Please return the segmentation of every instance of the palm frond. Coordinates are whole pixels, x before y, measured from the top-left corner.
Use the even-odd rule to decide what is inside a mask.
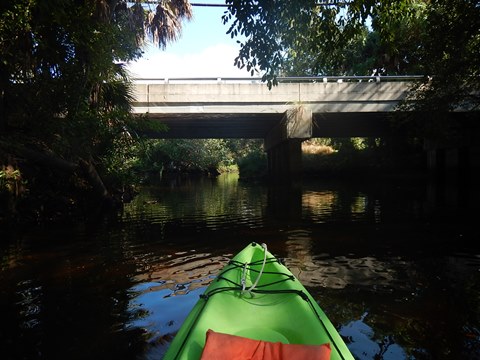
[[[164,0],[159,2],[154,12],[149,11],[146,17],[145,26],[148,32],[151,36],[154,43],[158,45],[160,48],[164,49],[168,43],[177,40],[180,35],[182,28],[182,19],[190,19],[192,16],[192,11],[190,3],[184,0],[176,0],[168,1]]]

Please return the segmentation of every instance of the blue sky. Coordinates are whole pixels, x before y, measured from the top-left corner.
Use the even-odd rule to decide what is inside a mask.
[[[129,64],[129,71],[136,77],[146,78],[199,77],[248,77],[249,73],[245,70],[240,70],[233,66],[234,59],[238,54],[239,46],[235,39],[231,39],[226,33],[228,26],[222,24],[221,17],[226,10],[226,7],[205,7],[193,6],[193,19],[184,23],[181,36],[176,42],[169,44],[165,50],[161,50],[152,45],[148,46],[143,57],[134,63]],[[195,3],[224,4],[224,0],[205,0],[203,1],[191,1]]]

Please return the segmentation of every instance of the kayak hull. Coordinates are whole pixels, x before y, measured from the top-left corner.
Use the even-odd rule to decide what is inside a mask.
[[[335,328],[316,302],[304,287],[285,266],[269,253],[266,247],[253,243],[237,254],[222,270],[206,290],[187,317],[166,353],[164,359],[183,359],[187,360],[200,359],[206,338],[206,333],[210,329],[216,332],[240,336],[252,339],[289,344],[318,345],[329,343],[332,350],[330,359],[354,359],[347,347]]]

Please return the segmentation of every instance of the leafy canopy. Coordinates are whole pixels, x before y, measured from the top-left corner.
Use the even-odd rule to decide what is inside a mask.
[[[229,26],[228,33],[240,43],[240,52],[234,63],[241,68],[245,68],[252,74],[260,72],[269,87],[277,85],[277,75],[370,75],[372,70],[383,66],[388,74],[424,74],[434,77],[430,84],[417,89],[415,108],[450,110],[458,106],[478,111],[480,87],[479,65],[480,61],[480,0],[388,0],[384,1],[366,0],[327,1],[317,0],[227,0],[228,9],[223,16],[223,22]]]
[[[149,36],[161,47],[176,39],[181,29],[181,22],[191,17],[191,7],[187,0],[161,0],[154,6],[150,4],[145,6],[141,1],[128,2],[115,0],[13,0],[0,2],[0,129],[0,163],[19,163],[38,172],[30,171],[30,184],[38,184],[40,179],[66,177],[54,167],[59,164],[69,164],[66,168],[72,168],[83,161],[95,166],[104,177],[121,168],[118,164],[125,164],[134,138],[128,131],[135,119],[130,113],[130,103],[132,96],[129,78],[122,64],[127,61],[140,57],[145,39]],[[43,163],[39,162],[35,153],[42,154]]]

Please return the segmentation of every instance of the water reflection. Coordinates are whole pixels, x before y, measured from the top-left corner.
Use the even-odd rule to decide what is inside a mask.
[[[344,198],[339,191],[332,190],[328,191],[316,191],[308,190],[303,193],[302,198],[302,207],[304,214],[309,216],[316,222],[325,222],[334,216],[337,221],[339,214],[342,218],[354,221],[364,221],[369,214],[368,201],[368,197],[364,194],[360,193],[352,197]],[[375,210],[376,212],[375,216],[378,217],[380,214],[380,208],[377,206]]]
[[[153,282],[159,282],[160,287],[155,287],[154,290],[163,289],[169,289],[173,291],[172,295],[178,295],[181,293],[190,291],[199,287],[204,287],[209,284],[212,278],[218,271],[222,267],[228,262],[228,259],[222,256],[215,256],[210,253],[197,253],[194,249],[188,252],[176,253],[166,256],[163,261],[153,264],[147,269],[143,268],[142,271],[135,275],[132,279],[135,283]]]
[[[266,243],[275,255],[284,259],[286,264],[309,290],[348,342],[356,357],[364,360],[391,359],[428,360],[471,359],[480,358],[480,249],[477,244],[479,237],[475,209],[461,209],[432,202],[423,184],[382,184],[378,186],[314,182],[291,188],[274,188],[238,182],[234,176],[216,179],[180,180],[145,188],[114,223],[98,223],[96,227],[41,228],[9,234],[9,242],[5,243],[4,232],[0,236],[0,307],[4,314],[0,328],[0,340],[6,353],[11,352],[14,358],[110,358],[139,359],[160,358],[199,295],[231,257],[249,242]]]
[[[138,221],[160,226],[163,234],[167,230],[180,228],[198,232],[207,229],[212,231],[242,226],[252,228],[262,227],[264,223],[263,209],[267,199],[262,189],[257,187],[238,186],[238,175],[233,174],[229,176],[223,176],[217,179],[202,178],[198,179],[186,179],[178,178],[163,186],[155,186],[144,188],[141,194],[125,207],[124,217],[130,221]]]
[[[396,269],[405,267],[406,263],[402,260],[389,258],[386,262],[371,256],[360,257],[353,254],[349,255],[333,256],[327,253],[316,254],[312,252],[312,238],[309,232],[304,230],[287,231],[288,239],[285,243],[287,252],[286,264],[292,272],[304,285],[313,287],[318,286],[333,289],[342,289],[350,285],[373,288],[377,292],[386,291],[386,292],[401,288],[409,288],[409,284],[403,280]]]
[[[185,318],[199,297],[218,272],[230,259],[226,256],[216,256],[209,253],[197,253],[192,249],[191,251],[177,252],[168,256],[165,261],[160,262],[147,271],[137,275],[133,279],[136,284],[129,289],[129,299],[128,310],[130,321],[125,325],[126,330],[141,329],[145,335],[148,346],[146,348],[144,358],[149,359],[158,358],[163,355],[174,336],[179,329]]]
[[[18,313],[21,319],[20,327],[27,329],[32,329],[41,325],[40,316],[42,304],[41,298],[42,298],[42,286],[36,286],[32,280],[26,280],[18,283],[17,286],[16,296],[18,300],[16,303],[18,309]]]
[[[360,319],[352,321],[339,329],[340,335],[345,338],[348,347],[356,359],[363,360],[377,359],[390,360],[400,360],[409,359],[403,348],[396,344],[391,336],[387,336],[380,340],[375,340],[375,333],[373,329],[365,323],[365,319],[368,315],[368,313],[363,313]]]
[[[172,290],[164,288],[162,283],[144,283],[128,290],[132,297],[129,303],[128,311],[132,320],[126,323],[125,328],[127,331],[131,329],[141,329],[145,335],[147,345],[144,353],[142,357],[146,359],[157,358],[165,353],[166,349],[188,314],[204,290],[202,287],[193,290],[189,289],[189,284],[184,284],[176,289]]]

